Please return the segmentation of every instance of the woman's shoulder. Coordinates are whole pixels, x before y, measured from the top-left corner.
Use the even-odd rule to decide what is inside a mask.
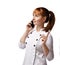
[[[48,37],[52,37],[51,31],[50,30],[47,32],[43,30],[42,29],[41,34],[47,36],[48,33]]]

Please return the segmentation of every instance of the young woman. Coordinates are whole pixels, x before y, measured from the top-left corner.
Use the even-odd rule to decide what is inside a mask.
[[[38,7],[40,8],[36,8],[33,12],[33,19],[34,29],[31,25],[31,23],[28,23],[26,27],[26,30],[21,38],[19,43],[19,47],[23,49],[26,48],[26,52],[24,60],[23,65],[47,65],[46,59],[50,60],[49,61],[53,59],[54,58],[53,47],[53,39],[50,33],[50,32],[52,29],[54,25],[55,21],[55,16],[53,12],[48,10],[49,9],[47,9],[43,7]],[[45,25],[44,27],[45,23],[47,23],[46,27]]]

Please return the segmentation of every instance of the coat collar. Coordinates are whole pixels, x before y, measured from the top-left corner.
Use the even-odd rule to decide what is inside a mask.
[[[45,31],[43,29],[45,28],[41,28],[39,32],[41,31]],[[33,31],[36,31],[36,27],[34,27]]]

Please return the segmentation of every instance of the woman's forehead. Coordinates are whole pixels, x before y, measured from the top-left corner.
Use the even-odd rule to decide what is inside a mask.
[[[42,14],[42,10],[38,11],[39,10],[35,10],[34,9],[33,14],[37,15],[41,15]]]

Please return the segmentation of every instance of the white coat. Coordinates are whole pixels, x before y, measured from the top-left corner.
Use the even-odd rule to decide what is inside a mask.
[[[26,51],[24,60],[23,65],[47,65],[46,59],[50,60],[49,61],[53,59],[54,58],[53,47],[53,39],[51,35],[52,34],[49,34],[47,39],[46,44],[49,49],[49,52],[47,56],[44,55],[41,45],[42,45],[42,43],[41,38],[40,40],[41,35],[46,35],[48,33],[42,30],[42,29],[38,32],[37,33],[36,28],[34,28],[29,34],[25,41],[25,43],[23,43],[19,42],[19,47],[23,49],[26,48]]]

